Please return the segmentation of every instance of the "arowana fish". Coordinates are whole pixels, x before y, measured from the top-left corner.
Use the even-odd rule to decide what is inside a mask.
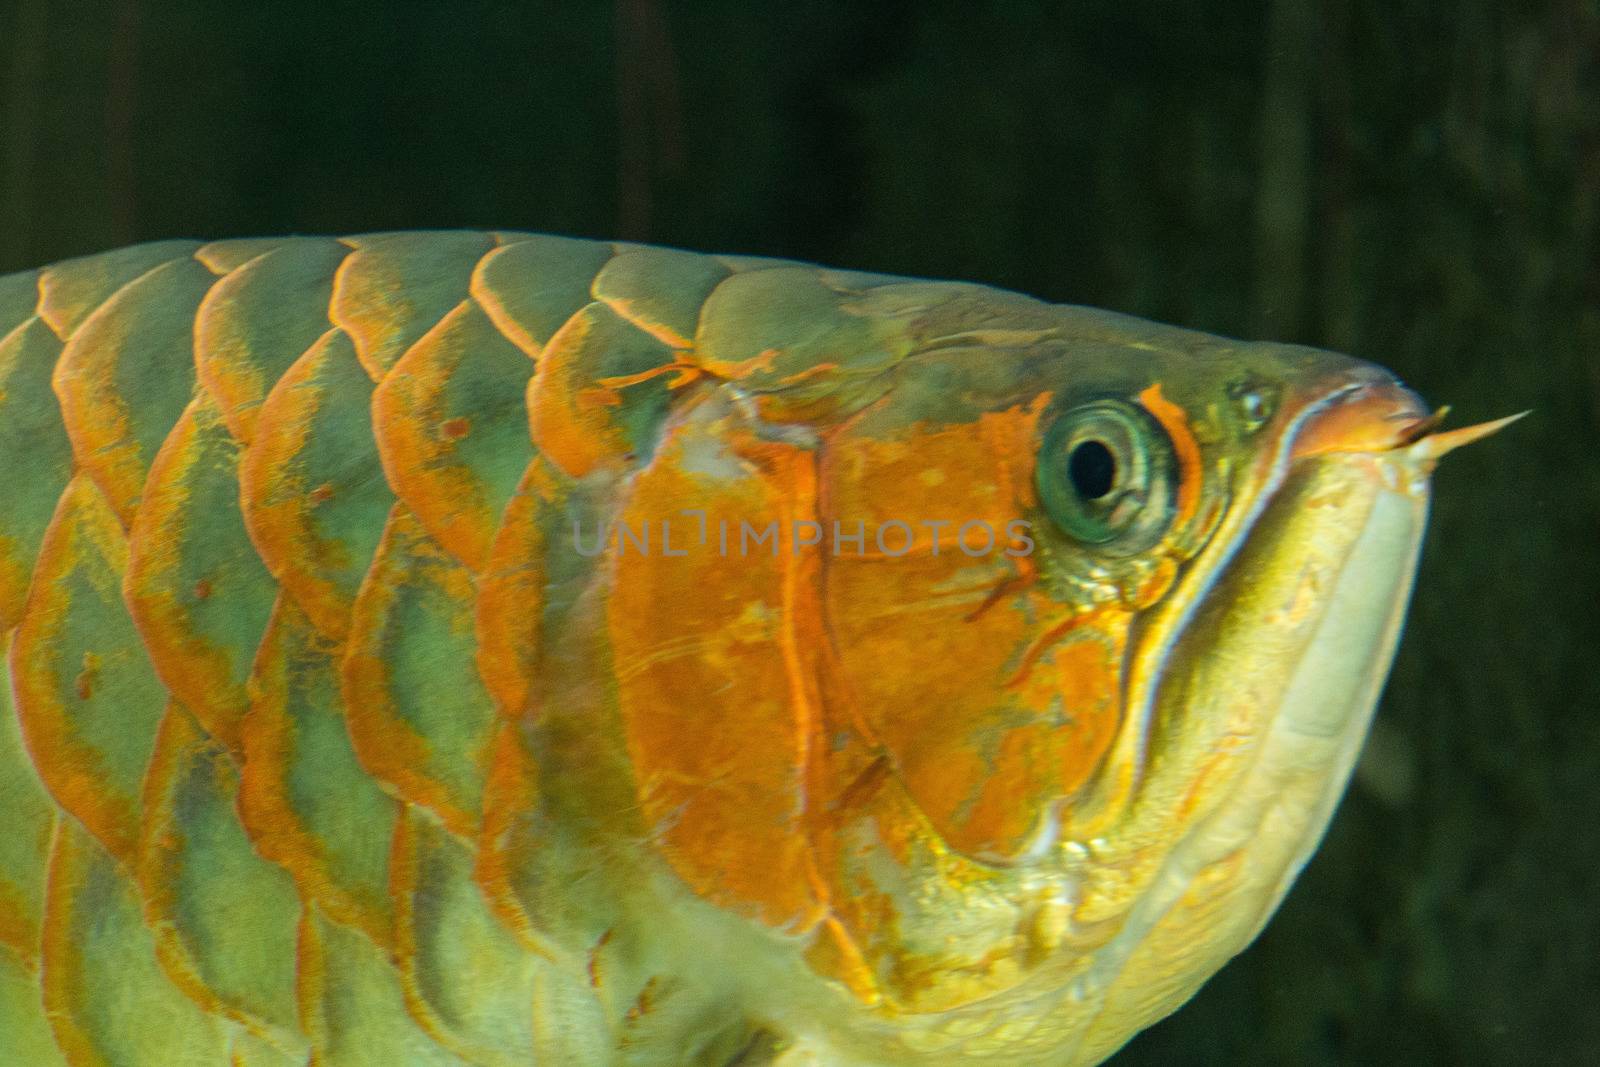
[[[1260,930],[1319,838],[1348,776],[1402,625],[1435,458],[1499,424],[1441,433],[1419,399],[1374,365],[1301,346],[1243,343],[981,287],[518,233],[442,232],[144,245],[0,278],[0,621],[7,675],[0,712],[0,1061],[44,1065],[852,1065],[1096,1063],[1179,1005]]]

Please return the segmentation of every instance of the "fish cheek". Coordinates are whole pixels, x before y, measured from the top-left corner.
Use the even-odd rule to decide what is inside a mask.
[[[1011,858],[1026,850],[1054,801],[1071,795],[1094,773],[1120,721],[1121,662],[1128,615],[1112,607],[1086,613],[1076,605],[1060,603],[1032,583],[1036,563],[1009,534],[1032,514],[1032,452],[1037,411],[1020,407],[957,424],[880,438],[842,435],[831,442],[824,470],[828,511],[847,529],[863,518],[868,532],[866,553],[839,552],[827,560],[827,609],[841,676],[865,731],[880,744],[900,783],[946,846],[985,860]],[[917,531],[907,551],[892,556],[880,550],[872,532],[894,521]],[[977,522],[997,533],[993,551],[975,554],[982,538],[959,541],[960,528]],[[942,539],[932,532],[934,521],[948,523]]]

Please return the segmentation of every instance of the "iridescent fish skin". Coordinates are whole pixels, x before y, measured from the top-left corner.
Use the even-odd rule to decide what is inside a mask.
[[[988,288],[521,233],[435,232],[142,245],[0,278],[0,641],[0,1052],[7,1061],[53,1064],[899,1065],[1096,1063],[1179,1004],[1259,931],[1319,839],[1348,775],[1400,632],[1436,457],[1485,429],[1440,434],[1421,402],[1377,366],[1310,348],[1237,342]]]

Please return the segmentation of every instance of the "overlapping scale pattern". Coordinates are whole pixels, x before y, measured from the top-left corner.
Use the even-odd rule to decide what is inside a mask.
[[[0,279],[0,457],[9,477],[0,527],[0,891],[0,1060],[44,1065],[395,1064],[677,1063],[737,1055],[744,1025],[671,986],[611,937],[607,905],[542,914],[538,853],[571,797],[533,814],[542,760],[589,758],[583,729],[554,730],[567,755],[534,751],[520,723],[541,699],[560,699],[574,718],[606,706],[602,692],[549,693],[552,640],[576,613],[605,621],[583,598],[597,566],[566,539],[568,517],[602,520],[608,486],[649,460],[679,387],[696,379],[696,335],[709,339],[721,372],[765,378],[797,369],[729,340],[740,319],[706,329],[702,313],[732,277],[743,288],[790,287],[789,301],[826,302],[823,290],[793,288],[797,265],[513,233],[446,232],[143,245]],[[694,1050],[671,1044],[679,1029],[697,1033]]]

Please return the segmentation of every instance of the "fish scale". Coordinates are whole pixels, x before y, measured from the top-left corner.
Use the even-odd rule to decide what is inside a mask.
[[[35,555],[60,495],[72,474],[72,448],[51,388],[51,374],[62,346],[41,318],[29,312],[25,320],[0,341],[0,452],[17,458],[4,509],[0,509],[0,626],[9,630],[20,618]]]
[[[1422,465],[1479,430],[1431,438],[1411,396],[1369,364],[1289,346],[1252,346],[980,287],[519,232],[439,232],[146,244],[0,278],[0,457],[12,479],[0,517],[0,826],[0,1054],[42,1064],[619,1065],[1093,1063],[1179,1002],[1258,929],[1293,873],[1293,842],[1247,863],[1251,829],[1316,838],[1347,767],[1326,753],[1240,793],[1287,798],[1265,816],[1216,799],[1251,769],[1255,706],[1235,707],[1227,746],[1195,749],[1179,709],[1134,707],[1144,672],[1187,666],[1139,646],[1190,619],[1165,599],[1203,599],[1279,482],[1302,421],[1344,395],[1370,396],[1382,433],[1336,412],[1307,432],[1317,455],[1413,449]],[[930,520],[1046,517],[1035,479],[1048,423],[1112,411],[1124,430],[1167,434],[1178,491],[1166,538],[1117,558],[1037,526],[1038,557],[975,556]],[[1318,514],[1397,515],[1340,503],[1353,475],[1330,465]],[[876,525],[877,545],[839,555],[840,516]],[[799,551],[805,523],[835,537],[833,556]],[[1269,377],[1276,384],[1237,420],[1228,405]],[[1238,645],[1224,610],[1194,616]],[[1160,713],[1151,762],[1138,716]],[[781,531],[751,553],[744,526]],[[1139,938],[1152,929],[1184,939],[1181,951]],[[881,541],[894,522],[908,527],[901,553]],[[1325,749],[1350,750],[1336,714]]]
[[[343,715],[337,647],[317,632],[291,598],[280,593],[249,680],[251,707],[242,724],[242,770],[238,814],[258,852],[289,870],[297,884],[330,918],[358,929],[386,948],[393,943],[392,909],[388,894],[388,849],[399,805],[359,764]]]
[[[404,1049],[409,1062],[529,1062],[532,1018],[480,1034],[437,1001],[436,953],[448,928],[476,929],[529,972],[551,964],[517,944],[476,894],[469,859],[497,714],[473,667],[473,571],[486,565],[501,511],[533,458],[523,394],[544,343],[597,296],[639,331],[641,352],[687,342],[699,304],[730,268],[694,254],[520,234],[443,233],[142,245],[0,280],[0,450],[32,472],[0,519],[0,573],[19,663],[17,711],[7,710],[5,759],[4,822],[36,830],[9,838],[0,891],[11,921],[4,925],[6,1034],[59,1046],[70,1063],[177,1063],[177,1038],[129,1038],[129,1020],[104,1017],[82,956],[72,937],[40,940],[39,925],[70,926],[84,880],[109,887],[127,923],[141,910],[153,933],[110,935],[169,1014],[185,995],[199,1012],[180,1028],[191,1062],[217,1062],[231,1024],[260,1029],[293,1059],[296,1035],[313,1035],[318,1064],[388,1062],[380,1048]],[[384,599],[385,525],[439,586],[412,622],[454,612],[448,656],[407,625],[397,633],[362,601]],[[392,721],[363,687],[364,670],[445,669],[438,692],[453,702]],[[427,877],[438,911],[403,908],[405,958],[383,963],[407,877]],[[405,1035],[366,1041],[373,1011],[337,1007],[348,995],[420,1016]],[[337,957],[365,977],[329,983],[327,946],[355,936],[379,945]],[[364,393],[341,368],[363,368],[376,386],[369,429]],[[393,872],[387,843],[399,832],[412,844]],[[67,1003],[51,1031],[41,988]],[[63,873],[43,917],[46,863]],[[395,823],[386,790],[415,812]],[[205,1012],[223,1019],[193,1044]],[[413,788],[417,754],[425,781],[456,784]],[[253,938],[244,957],[229,930]],[[452,857],[417,868],[417,853]],[[31,610],[20,604],[32,572]],[[38,985],[39,968],[63,979]]]
[[[223,276],[207,292],[198,310],[194,329],[196,373],[237,441],[251,443],[258,410],[275,381],[330,328],[329,313],[335,271],[351,250],[337,242],[320,238],[267,243],[248,242],[243,249],[230,241],[234,255],[219,259],[206,256],[215,244],[197,250],[196,255]]]
[[[0,809],[7,816],[7,831],[0,835],[0,960],[21,972],[36,971],[39,960],[39,935],[45,895],[45,866],[57,818],[56,807],[29,762],[14,711],[8,667],[0,665],[5,684],[0,685],[0,766],[8,771],[0,780]],[[9,637],[4,651],[9,652]]]
[[[272,388],[262,407],[261,431],[241,459],[239,494],[246,529],[267,570],[319,630],[331,640],[342,641],[348,630],[350,611],[396,499],[384,476],[371,428],[370,401],[373,386],[361,367],[349,337],[335,327],[321,335]]]

